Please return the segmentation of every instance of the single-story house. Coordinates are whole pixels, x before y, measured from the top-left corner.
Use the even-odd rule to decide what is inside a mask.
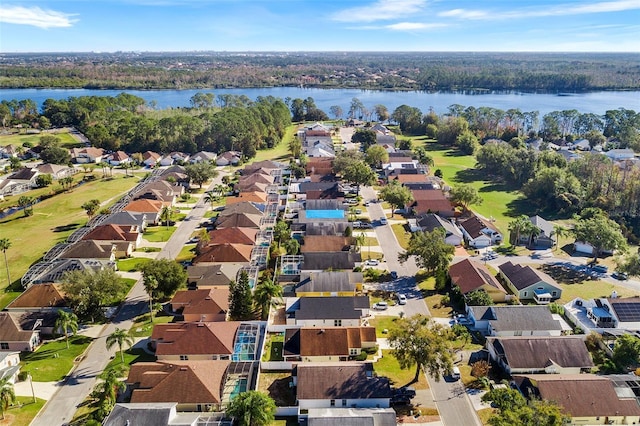
[[[146,214],[142,213],[138,213],[125,211],[120,212],[112,213],[107,216],[104,220],[100,222],[102,226],[103,225],[111,224],[115,225],[128,226],[137,226],[141,231],[145,230],[147,225]]]
[[[211,163],[215,162],[217,158],[217,154],[212,152],[204,151],[199,151],[189,157],[189,163],[211,162]]]
[[[448,220],[443,218],[436,214],[429,213],[417,218],[416,223],[418,230],[425,232],[432,232],[436,229],[443,229],[445,232],[445,243],[455,246],[461,246],[463,239],[463,235],[458,227]]]
[[[73,167],[63,166],[65,165],[51,164],[40,164],[34,168],[41,174],[48,174],[52,176],[52,179],[57,180],[65,177],[72,176],[76,171]]]
[[[8,312],[0,312],[0,351],[25,351],[32,352],[40,343],[40,334],[38,330],[30,329],[28,330],[22,329],[13,316]]]
[[[94,164],[98,164],[102,162],[105,154],[103,148],[87,147],[82,148],[71,148],[71,157],[74,162],[78,164],[86,164],[90,163]]]
[[[252,245],[255,243],[258,232],[258,228],[248,227],[225,227],[221,228],[218,228],[208,233],[209,237],[208,241],[199,240],[197,247],[197,252],[200,253],[204,251],[209,246],[219,244],[224,242],[234,244],[241,244]]]
[[[66,296],[61,290],[59,284],[51,283],[44,283],[30,286],[7,306],[5,310],[10,312],[17,311],[17,312],[57,310],[68,307]]]
[[[353,296],[349,297],[306,297],[286,298],[285,302],[286,322],[287,326],[310,327],[325,327],[329,326],[342,327],[357,327],[361,325],[361,320],[369,315],[370,303],[368,296]]]
[[[213,263],[215,264],[204,263],[200,265],[187,266],[188,284],[189,288],[194,288],[199,289],[213,287],[225,287],[229,285],[231,281],[237,280],[238,272],[248,263],[234,263],[227,262],[223,263]]]
[[[234,343],[237,331],[242,322],[188,322],[161,324],[156,324],[151,335],[151,345],[155,352],[158,360],[215,360],[220,359],[229,360],[234,351]]]
[[[151,168],[156,166],[160,161],[163,157],[161,155],[152,151],[147,151],[142,154],[143,162],[144,165]]]
[[[604,152],[604,155],[614,161],[618,161],[622,160],[633,159],[635,156],[635,152],[631,149],[614,149]]]
[[[430,190],[415,190],[411,191],[414,200],[409,207],[416,215],[419,215],[427,213],[434,213],[444,217],[453,217],[455,213],[454,208],[450,201],[440,189],[432,189]]]
[[[394,408],[309,408],[306,416],[299,416],[299,423],[302,424],[302,419],[306,418],[306,424],[309,426],[327,426],[342,425],[347,426],[351,425],[372,426],[397,426],[396,415]]]
[[[226,200],[227,205],[248,201],[251,202],[263,204],[267,202],[267,195],[265,192],[255,191],[248,192],[240,192],[237,196],[233,197],[227,197]]]
[[[538,375],[529,375],[515,376],[514,381],[524,395],[531,398],[553,401],[562,408],[565,413],[571,417],[571,425],[583,425],[640,424],[640,407],[634,394],[622,393],[617,392],[619,388],[609,378],[590,374],[567,375],[561,374],[550,375],[540,374]]]
[[[117,151],[114,153],[109,155],[107,158],[108,163],[113,166],[118,166],[131,163],[132,161],[131,157],[129,155],[122,151]]]
[[[142,230],[136,225],[122,225],[106,224],[97,226],[87,233],[81,240],[93,240],[117,242],[129,242],[133,243],[133,247],[134,249],[140,245],[142,241]]]
[[[519,336],[517,337],[491,337],[487,339],[486,347],[492,360],[501,366],[507,374],[578,374],[588,372],[595,366],[585,344],[582,336],[562,336],[558,337],[540,336]]]
[[[463,296],[471,292],[479,290],[485,291],[491,298],[495,302],[505,302],[507,297],[507,293],[503,287],[484,265],[469,259],[465,259],[449,267],[449,275],[451,279],[451,284],[458,287]]]
[[[529,217],[529,219],[532,224],[538,228],[538,235],[520,235],[519,238],[518,244],[523,244],[533,248],[550,248],[554,246],[556,242],[556,237],[553,223],[547,221],[543,218],[537,215]]]
[[[499,230],[495,226],[492,222],[472,213],[472,215],[468,218],[459,222],[459,226],[467,243],[472,247],[477,248],[482,248],[490,246],[490,245],[499,244],[503,241],[503,237]]]
[[[342,251],[338,252],[306,252],[303,254],[304,258],[301,266],[301,270],[309,272],[314,271],[321,272],[329,269],[336,270],[351,270],[355,267],[356,263],[362,262],[361,253],[357,253],[346,251]]]
[[[499,273],[506,284],[520,300],[533,300],[539,304],[547,304],[554,300],[559,299],[562,294],[562,288],[548,275],[529,266],[524,266],[512,263],[508,261],[499,266]]]
[[[321,328],[313,327],[304,327],[302,328],[290,328],[285,331],[283,354],[285,361],[318,362],[346,361],[360,354],[363,349],[376,347],[376,332],[374,327],[325,327]]]
[[[348,251],[355,245],[355,238],[342,236],[328,236],[308,235],[303,238],[300,248],[300,252],[303,253],[328,252],[326,253]]]
[[[178,403],[170,402],[162,403],[157,402],[153,403],[117,403],[107,417],[102,423],[102,426],[122,426],[127,424],[132,425],[159,426],[197,426],[201,413],[195,412],[177,412]],[[228,423],[221,422],[219,426],[232,426],[232,422],[230,419]],[[207,418],[214,413],[207,413]]]
[[[230,165],[234,166],[239,164],[243,155],[239,152],[235,151],[227,151],[217,156],[215,162],[217,166],[226,166]]]
[[[89,240],[91,241],[81,240],[65,249],[60,256],[61,259],[96,259],[112,261],[116,260],[116,244],[109,241],[103,241]],[[124,242],[129,246],[130,252],[133,252],[133,244],[130,242]]]
[[[206,263],[221,263],[225,262],[240,263],[249,263],[251,260],[251,253],[254,247],[253,245],[228,243],[220,243],[216,244],[210,244],[202,249],[202,250],[192,261],[193,264]]]
[[[172,402],[177,403],[177,411],[184,411],[208,412],[214,410],[219,410],[223,399],[222,391],[230,361],[226,360],[191,361],[160,361],[154,362],[141,362],[133,364],[130,369],[126,382],[131,390],[131,403],[145,403]]]
[[[158,224],[160,220],[160,214],[164,206],[161,201],[145,199],[140,199],[129,202],[123,209],[124,211],[134,213],[142,213],[146,215],[146,219],[148,224]]]
[[[209,289],[189,290],[179,290],[173,297],[169,303],[171,311],[181,316],[183,321],[188,322],[210,322],[225,321],[229,305],[229,288],[220,288],[216,289],[210,288]]]
[[[296,398],[300,409],[319,408],[332,408],[336,407],[349,408],[385,408],[389,407],[392,394],[388,378],[374,376],[373,365],[369,363],[353,364],[349,363],[333,364],[321,363],[319,364],[298,364],[294,371],[294,383],[296,387]]]
[[[467,306],[466,310],[468,317],[473,329],[477,330],[488,336],[560,336],[564,330],[562,325],[561,320],[555,318],[547,306],[517,305],[511,306]]]
[[[38,173],[37,169],[31,169],[25,167],[7,176],[4,180],[0,181],[0,195],[10,195],[25,192],[33,188],[37,187],[36,180]]]
[[[622,330],[635,331],[640,331],[640,297],[636,296],[634,297],[621,298],[615,297],[594,299],[592,304],[587,304],[587,316],[600,328],[614,328]]]
[[[262,213],[257,214],[247,213],[231,213],[233,214],[218,215],[215,221],[216,229],[233,228],[252,228],[259,229],[263,218],[264,217]]]

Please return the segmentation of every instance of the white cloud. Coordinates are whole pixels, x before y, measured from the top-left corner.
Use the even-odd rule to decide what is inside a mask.
[[[437,16],[444,17],[451,17],[463,19],[482,19],[487,17],[487,12],[483,11],[476,10],[454,9],[449,11],[441,12]]]
[[[0,22],[22,25],[29,25],[45,29],[57,27],[70,27],[78,20],[71,17],[75,15],[51,10],[45,10],[38,7],[33,7],[11,6],[5,5],[0,7]]]
[[[526,8],[508,11],[500,11],[496,10],[492,11],[456,9],[440,12],[437,16],[474,20],[489,20],[512,19],[538,17],[561,16],[585,14],[592,14],[614,12],[619,12],[629,10],[636,10],[640,9],[640,0],[620,0],[616,1],[606,1],[594,3],[577,4],[561,4],[557,6],[548,8],[539,7],[531,8]]]
[[[374,3],[366,6],[349,8],[335,13],[331,16],[332,20],[342,22],[372,22],[386,20],[391,20],[412,15],[422,10],[426,3],[426,0],[379,0]]]
[[[397,31],[405,31],[428,30],[438,28],[446,27],[446,24],[436,23],[429,24],[425,23],[411,22],[401,22],[394,24],[386,25],[384,28]]]

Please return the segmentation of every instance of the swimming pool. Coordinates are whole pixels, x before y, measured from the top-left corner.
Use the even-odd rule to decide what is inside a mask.
[[[345,216],[345,210],[306,210],[306,217],[309,219],[343,219]]]

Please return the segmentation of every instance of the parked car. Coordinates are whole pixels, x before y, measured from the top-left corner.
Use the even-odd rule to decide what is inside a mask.
[[[361,228],[364,229],[371,229],[372,227],[371,223],[367,222],[362,222]]]
[[[388,223],[387,219],[385,218],[381,218],[380,220],[380,224],[383,225],[387,225]]]
[[[397,298],[399,306],[400,305],[404,305],[407,303],[407,299],[405,295],[399,293],[398,295],[397,293]]]
[[[608,271],[608,267],[604,265],[592,265],[591,268],[594,271],[600,273],[606,274]]]
[[[353,229],[362,228],[363,223],[360,221],[354,221],[352,224]]]
[[[461,378],[461,374],[459,368],[455,366],[454,366],[452,370],[451,378],[454,380],[458,380]]]
[[[403,387],[393,390],[394,396],[405,395],[409,397],[410,398],[412,398],[416,396],[416,392],[415,388],[408,386],[404,386],[405,387]]]
[[[387,310],[388,308],[388,303],[384,301],[379,301],[381,302],[378,302],[373,305],[373,309],[378,310]]]
[[[365,261],[365,265],[370,266],[378,266],[379,264],[379,260],[375,259],[369,259]]]
[[[623,272],[615,271],[612,275],[613,278],[620,280],[627,280],[628,278],[628,274]]]
[[[397,279],[398,277],[398,275],[396,271],[390,271],[390,275],[392,279]]]

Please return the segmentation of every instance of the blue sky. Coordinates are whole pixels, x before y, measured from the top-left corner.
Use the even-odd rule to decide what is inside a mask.
[[[133,51],[192,51],[203,50],[226,51],[557,51],[640,52],[640,0],[329,0],[36,0],[22,1],[2,0],[0,4],[0,52]]]

